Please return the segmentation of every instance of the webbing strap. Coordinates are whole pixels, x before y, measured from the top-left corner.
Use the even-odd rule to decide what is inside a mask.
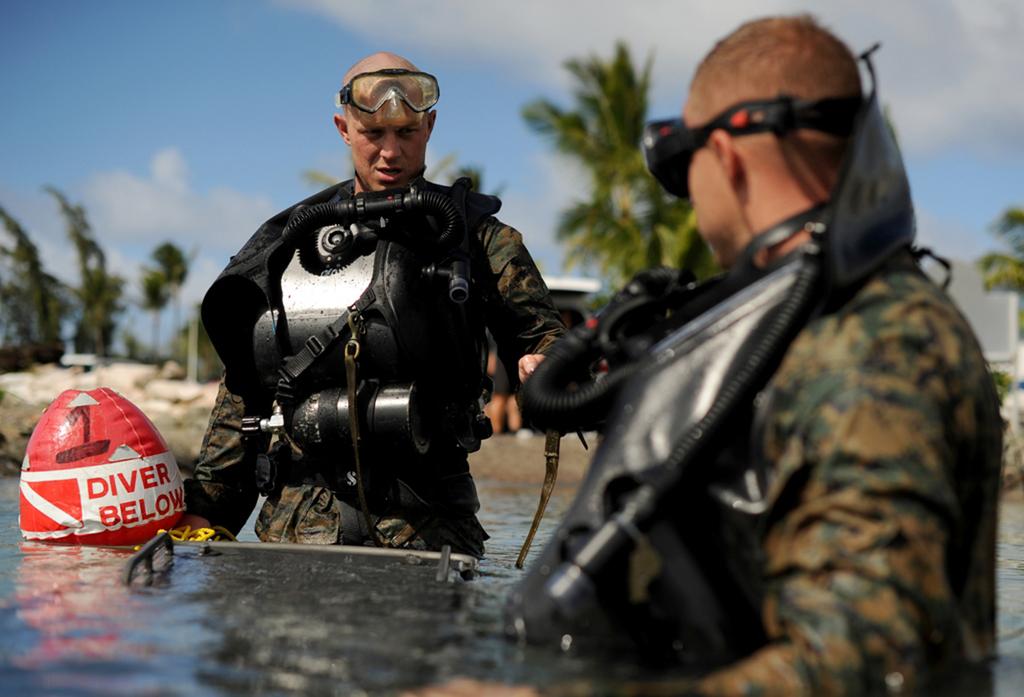
[[[303,349],[284,360],[279,370],[276,397],[279,403],[290,401],[294,396],[294,384],[337,340],[349,323],[352,308],[360,313],[375,301],[375,295],[372,288],[366,290],[352,307],[346,310],[336,319],[319,332],[309,337],[304,343]]]
[[[359,340],[365,329],[362,325],[362,315],[356,307],[352,306],[348,315],[348,325],[352,336],[344,347],[350,432],[353,446],[356,474],[356,484],[359,502],[365,524],[369,535],[377,547],[384,546],[372,521],[365,491],[365,483],[360,455],[361,447],[359,427],[359,413],[357,399],[357,361],[361,348]]]

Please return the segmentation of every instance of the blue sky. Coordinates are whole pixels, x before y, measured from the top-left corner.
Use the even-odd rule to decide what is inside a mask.
[[[98,238],[133,293],[140,265],[156,245],[170,238],[197,255],[185,298],[196,302],[220,268],[263,219],[313,191],[300,176],[307,167],[348,175],[347,151],[332,127],[333,95],[347,66],[378,48],[400,52],[440,78],[439,118],[428,152],[428,166],[449,155],[484,169],[486,187],[503,186],[503,219],[519,228],[547,274],[562,274],[563,251],[552,238],[557,212],[576,195],[579,173],[526,128],[520,114],[523,105],[541,96],[569,104],[569,81],[561,65],[568,57],[610,53],[615,39],[626,39],[638,60],[653,53],[655,62],[651,117],[677,114],[696,60],[742,20],[768,13],[801,11],[806,5],[785,1],[701,2],[657,0],[623,3],[523,0],[515,3],[305,0],[150,3],[40,0],[2,3],[0,22],[0,204],[24,224],[46,255],[48,269],[74,282],[74,262],[56,206],[41,188],[52,184],[85,205]],[[988,226],[1009,205],[1024,205],[1024,50],[1024,9],[1015,1],[914,0],[899,3],[837,0],[812,6],[822,20],[857,49],[882,40],[878,63],[883,99],[890,107],[905,153],[918,212],[920,241],[949,256],[970,260],[997,245]]]

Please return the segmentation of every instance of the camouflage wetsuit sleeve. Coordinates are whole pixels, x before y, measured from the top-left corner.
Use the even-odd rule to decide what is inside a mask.
[[[994,558],[1002,425],[990,375],[969,326],[940,291],[910,267],[872,280],[841,312],[815,321],[796,339],[774,379],[764,443],[766,455],[775,468],[763,541],[766,598],[762,612],[770,644],[746,659],[705,678],[698,687],[704,694],[856,694],[917,685],[959,659],[982,660],[994,649]]]
[[[525,354],[545,352],[565,330],[558,312],[552,304],[548,289],[518,231],[490,216],[482,222],[478,231],[487,259],[491,280],[496,290],[496,298],[487,307],[487,324],[501,349],[509,350],[517,358]],[[510,376],[514,371],[514,362],[510,364]]]
[[[222,379],[196,465],[193,478],[185,480],[186,511],[203,517],[215,525],[221,525],[236,534],[249,517],[258,499],[255,486],[254,465],[256,454],[265,451],[267,443],[253,438],[248,444],[243,440],[241,428],[245,407],[242,398],[229,392]]]

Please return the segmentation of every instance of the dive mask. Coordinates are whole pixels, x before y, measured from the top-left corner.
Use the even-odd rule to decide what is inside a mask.
[[[780,96],[776,99],[748,101],[731,106],[702,126],[689,128],[678,118],[650,122],[644,129],[642,143],[648,168],[665,190],[682,199],[689,199],[688,172],[694,153],[706,144],[712,132],[719,129],[738,136],[768,132],[772,132],[779,136],[796,129],[807,128],[839,136],[850,136],[856,114],[863,101],[860,97],[831,98],[814,101],[799,100],[788,96]]]
[[[439,96],[439,87],[435,77],[427,73],[394,68],[390,68],[371,72],[357,74],[336,94],[336,107],[350,105],[366,113],[375,113],[387,104],[389,115],[400,110],[400,101],[414,112],[420,113],[427,111],[437,103]]]

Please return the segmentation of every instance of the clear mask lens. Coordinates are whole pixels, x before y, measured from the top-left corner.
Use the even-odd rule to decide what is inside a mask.
[[[394,117],[401,109],[401,102],[414,112],[421,113],[431,108],[438,102],[439,90],[436,78],[430,74],[399,69],[387,69],[356,75],[339,93],[337,102],[339,106],[349,104],[365,112],[374,113],[388,104],[387,117]]]

